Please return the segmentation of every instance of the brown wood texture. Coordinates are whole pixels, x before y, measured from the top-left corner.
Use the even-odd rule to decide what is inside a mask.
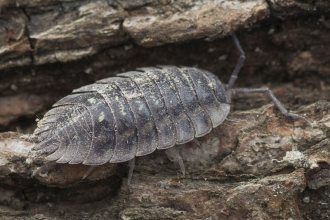
[[[309,1],[287,0],[283,1],[263,0],[232,1],[112,0],[105,1],[2,0],[0,4],[0,219],[325,219],[329,218],[330,168],[330,4],[328,0]],[[45,163],[44,159],[34,157],[31,151],[33,144],[20,140],[21,133],[32,133],[36,125],[35,118],[40,117],[59,99],[69,94],[72,90],[118,73],[141,67],[160,65],[177,65],[198,67],[215,73],[223,82],[227,82],[239,56],[229,35],[235,31],[247,57],[235,86],[252,88],[269,87],[286,108],[304,116],[312,122],[313,127],[309,127],[302,121],[285,117],[279,112],[265,95],[240,95],[233,98],[231,112],[223,124],[197,141],[175,147],[182,155],[188,173],[184,178],[179,171],[179,166],[171,154],[165,151],[157,151],[147,156],[138,158],[131,185],[127,185],[127,163],[101,165],[85,180],[81,179],[88,167],[83,165],[57,165],[45,173],[31,177],[32,172]]]

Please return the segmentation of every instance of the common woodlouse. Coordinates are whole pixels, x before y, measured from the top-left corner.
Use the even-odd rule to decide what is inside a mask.
[[[74,90],[72,94],[63,98],[54,104],[54,108],[47,112],[42,120],[38,121],[38,127],[27,140],[38,143],[34,149],[38,155],[47,154],[46,159],[57,163],[80,164],[95,166],[107,163],[116,163],[131,161],[130,177],[133,170],[135,156],[143,156],[151,153],[157,149],[165,149],[170,148],[177,144],[184,144],[198,137],[204,136],[214,128],[221,124],[229,113],[231,96],[236,93],[268,93],[275,104],[284,115],[302,119],[311,125],[309,121],[302,116],[288,112],[276,98],[270,90],[262,88],[258,89],[249,89],[245,88],[231,89],[245,60],[245,55],[235,35],[233,35],[234,42],[241,55],[227,85],[222,84],[216,76],[209,72],[195,68],[169,66],[142,68],[138,70],[119,74],[115,77],[107,78],[90,85]]]

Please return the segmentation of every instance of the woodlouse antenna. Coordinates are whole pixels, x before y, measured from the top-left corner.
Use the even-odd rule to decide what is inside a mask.
[[[267,88],[235,88],[237,89],[232,89],[232,93],[230,94],[234,95],[237,93],[245,93],[243,94],[250,93],[264,93],[268,94],[271,99],[275,105],[281,112],[283,115],[298,119],[302,119],[303,120],[311,127],[313,127],[310,121],[304,117],[300,115],[288,112],[276,97],[273,93],[272,91]]]
[[[243,65],[245,58],[246,58],[245,53],[242,48],[235,34],[233,34],[232,37],[235,45],[237,49],[240,52],[240,56],[238,60],[235,68],[230,78],[229,82],[226,86],[226,88],[230,97],[230,98],[236,94],[237,93],[267,93],[275,105],[281,112],[283,114],[286,116],[292,117],[297,119],[301,119],[305,121],[308,125],[312,127],[312,125],[310,121],[309,121],[304,117],[300,115],[288,112],[272,92],[272,91],[267,88],[241,88],[231,89],[234,84],[237,78],[237,76],[239,72]]]
[[[245,53],[240,44],[235,34],[234,35],[233,33],[232,38],[237,49],[240,53],[240,56],[238,60],[234,70],[231,75],[228,84],[226,85],[226,89],[229,90],[232,88],[235,83],[236,79],[238,78],[238,74],[243,65],[246,58]]]

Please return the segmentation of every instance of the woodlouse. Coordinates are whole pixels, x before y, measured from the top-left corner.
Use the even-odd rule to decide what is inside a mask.
[[[177,144],[184,144],[198,137],[204,136],[214,128],[221,124],[229,113],[231,96],[236,93],[268,93],[275,104],[284,115],[302,119],[311,125],[309,121],[302,116],[288,112],[280,103],[269,89],[260,88],[254,89],[241,88],[232,89],[240,69],[245,59],[245,55],[235,35],[233,35],[234,42],[241,55],[227,85],[222,84],[216,76],[209,72],[195,68],[168,66],[142,68],[138,70],[119,74],[115,77],[107,78],[90,85],[85,86],[73,91],[72,95],[66,96],[54,104],[54,108],[47,112],[42,120],[38,121],[38,127],[33,134],[25,139],[38,143],[34,149],[38,155],[47,154],[46,159],[57,163],[80,164],[95,166],[104,164],[108,162],[115,163],[131,161],[129,179],[132,174],[135,156],[143,156],[151,153],[157,149],[165,149],[170,148]],[[179,160],[182,171],[184,169],[181,161]],[[40,168],[34,175],[42,170]]]

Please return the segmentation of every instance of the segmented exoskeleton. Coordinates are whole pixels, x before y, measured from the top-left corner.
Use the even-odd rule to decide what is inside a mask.
[[[236,46],[241,53],[238,63],[227,85],[222,84],[216,76],[209,72],[195,68],[168,66],[142,68],[138,70],[119,74],[115,77],[107,78],[90,85],[74,90],[72,94],[63,98],[55,104],[53,109],[46,113],[43,119],[38,122],[38,127],[28,140],[38,143],[35,149],[38,155],[47,154],[46,159],[58,163],[83,164],[95,166],[104,164],[108,162],[113,163],[125,162],[133,159],[137,156],[143,156],[151,153],[157,149],[165,149],[170,148],[177,144],[184,144],[198,137],[204,136],[214,128],[221,124],[228,114],[230,109],[230,96],[236,93],[254,93],[261,92],[268,93],[276,105],[284,115],[302,119],[311,124],[308,120],[302,116],[290,113],[283,107],[270,90],[266,89],[231,89],[246,57],[234,34],[234,41]],[[132,162],[130,175],[134,167]]]
[[[142,72],[135,71],[119,74],[115,77],[105,79],[73,91],[73,94],[65,97],[54,104],[54,108],[48,112],[38,124],[38,128],[34,133],[40,143],[36,148],[38,154],[49,154],[45,159],[59,163],[95,165],[100,165],[108,162],[113,163],[125,162],[137,156],[143,156],[151,153],[157,149],[166,149],[172,147],[176,144],[183,144],[209,133],[211,129],[221,124],[229,112],[230,107],[229,100],[221,83],[214,75],[208,72],[193,68],[164,67],[162,68],[144,68]]]

